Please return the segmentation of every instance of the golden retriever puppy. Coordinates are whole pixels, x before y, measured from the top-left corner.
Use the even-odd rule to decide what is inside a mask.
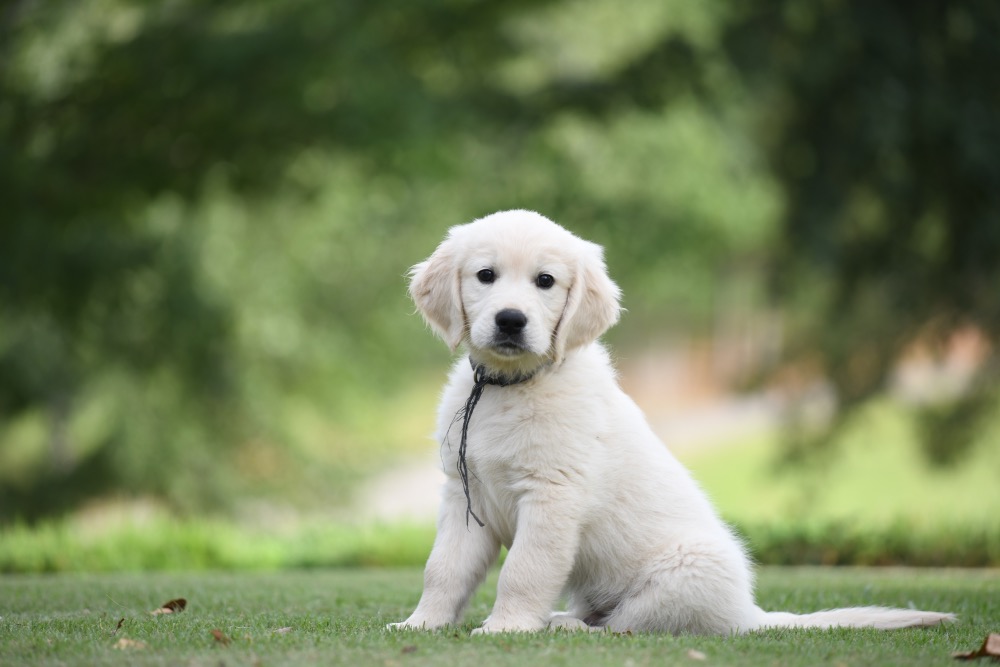
[[[516,210],[497,213],[452,229],[430,258],[412,268],[410,294],[429,325],[454,350],[463,345],[469,352],[455,363],[440,404],[437,432],[446,475],[435,543],[425,569],[423,594],[412,616],[389,627],[430,629],[460,622],[467,602],[497,558],[501,545],[508,548],[492,613],[474,633],[536,631],[551,627],[646,632],[728,634],[768,627],[897,627],[931,625],[955,618],[951,614],[875,607],[830,610],[802,615],[764,611],[755,604],[753,572],[744,547],[718,515],[690,474],[655,436],[638,407],[620,390],[608,353],[596,339],[619,319],[619,290],[606,273],[601,247],[581,239],[535,212]],[[552,613],[562,594],[570,601],[567,613]]]

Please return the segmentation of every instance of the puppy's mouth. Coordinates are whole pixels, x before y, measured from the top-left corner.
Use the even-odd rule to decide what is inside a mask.
[[[502,356],[512,357],[521,354],[527,350],[525,344],[518,338],[502,334],[500,334],[495,337],[491,347],[494,352]]]

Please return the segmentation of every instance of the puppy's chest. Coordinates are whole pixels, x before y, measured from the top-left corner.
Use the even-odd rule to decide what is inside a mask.
[[[545,475],[547,468],[559,465],[559,460],[572,456],[581,435],[564,424],[553,421],[552,416],[541,412],[529,403],[518,400],[519,394],[500,388],[487,388],[468,421],[465,458],[470,470],[481,483],[508,485],[525,476]],[[457,465],[464,421],[464,404],[454,406],[454,418],[442,439],[442,455]]]

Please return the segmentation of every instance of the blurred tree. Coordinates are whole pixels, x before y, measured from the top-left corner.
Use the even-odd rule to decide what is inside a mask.
[[[0,478],[0,516],[34,516],[59,510],[95,493],[137,492],[164,495],[180,506],[203,507],[225,494],[226,450],[255,423],[246,394],[269,395],[316,358],[257,373],[241,355],[239,294],[232,278],[211,281],[201,255],[206,239],[189,219],[193,207],[220,189],[261,203],[289,188],[312,197],[333,186],[322,171],[347,156],[360,177],[342,179],[377,196],[394,196],[402,189],[385,180],[436,169],[453,177],[446,198],[465,188],[461,155],[480,150],[499,132],[504,148],[481,168],[480,207],[574,203],[585,185],[571,176],[572,164],[556,151],[538,150],[518,184],[544,173],[531,194],[514,201],[495,193],[496,166],[523,159],[506,146],[529,146],[562,111],[604,120],[634,106],[654,112],[698,86],[697,62],[687,42],[675,35],[621,66],[582,77],[549,72],[535,88],[521,89],[497,73],[526,44],[511,27],[513,17],[541,12],[546,3],[522,1],[486,4],[464,0],[429,0],[413,3],[295,0],[140,2],[130,0],[8,2],[0,16],[0,194],[4,210],[0,241],[0,413],[9,427],[25,415],[43,416],[49,432],[47,464],[31,473]],[[367,354],[386,334],[370,305],[388,287],[384,281],[367,290],[353,278],[356,262],[331,266],[323,285],[289,288],[300,305],[319,309],[327,286],[338,287],[339,355]],[[86,445],[70,442],[81,414],[103,412]],[[389,224],[354,222],[346,234],[385,234],[406,226],[405,218]],[[322,262],[303,233],[287,247]],[[245,245],[274,244],[273,234],[245,230]],[[634,219],[650,218],[655,202],[629,203]],[[283,289],[289,283],[289,258],[271,276]],[[384,376],[372,371],[340,379],[360,383]],[[599,212],[623,204],[617,197],[594,207]],[[116,396],[114,409],[102,407],[102,392]],[[639,242],[632,248],[650,256],[651,244]],[[235,264],[230,276],[257,268]],[[675,225],[665,227],[668,240],[680,233]],[[393,345],[377,351],[391,360]],[[213,291],[220,282],[232,292]]]
[[[834,383],[845,415],[886,386],[887,378],[903,356],[917,345],[945,352],[955,332],[972,330],[985,338],[989,350],[967,392],[927,411],[926,450],[938,461],[953,460],[972,442],[983,419],[996,412],[1000,355],[1000,298],[1000,139],[1000,4],[984,0],[956,3],[943,0],[803,3],[767,1],[736,3],[723,39],[727,55],[761,101],[760,135],[787,198],[781,242],[776,251],[772,278],[779,299],[791,315],[790,358],[810,363]]]
[[[498,21],[524,2],[485,5],[465,2],[371,3],[190,1],[154,3],[109,0],[75,3],[49,0],[8,3],[0,14],[0,323],[0,414],[9,425],[18,414],[44,412],[50,425],[49,466],[33,475],[0,481],[0,514],[29,516],[58,510],[99,489],[165,493],[194,506],[217,485],[175,479],[207,474],[188,464],[192,449],[216,450],[234,438],[223,434],[240,402],[233,361],[232,303],[207,289],[197,263],[199,236],[177,211],[162,225],[147,210],[152,202],[179,202],[182,209],[200,198],[212,180],[243,196],[259,198],[289,183],[287,166],[312,148],[341,153],[361,149],[372,171],[390,170],[405,150],[421,150],[462,126],[472,98],[489,89],[485,65],[510,51]],[[137,433],[126,430],[126,414],[86,452],[86,461],[75,460],[66,429],[82,391],[117,371],[160,410],[144,458],[133,455]],[[179,414],[206,427],[191,443],[176,434]]]
[[[7,430],[30,429],[25,414],[47,424],[48,464],[30,474],[0,476],[0,517],[48,514],[97,492],[153,492],[194,508],[220,501],[230,446],[249,437],[273,397],[307,390],[294,379],[311,372],[342,388],[390,382],[397,364],[415,354],[375,305],[389,292],[402,296],[401,267],[372,278],[367,265],[412,262],[415,243],[431,245],[444,226],[498,207],[536,206],[608,245],[620,281],[640,280],[652,302],[672,289],[692,302],[710,300],[713,276],[736,255],[757,264],[775,254],[774,280],[791,322],[791,356],[808,358],[836,383],[845,406],[855,405],[880,388],[893,362],[915,340],[942,339],[962,326],[973,326],[997,346],[999,302],[989,296],[998,269],[997,64],[997,10],[988,2],[756,2],[719,5],[650,2],[631,23],[615,2],[590,1],[597,11],[579,39],[579,51],[591,53],[621,24],[619,57],[600,67],[567,67],[547,53],[559,24],[577,30],[584,1],[483,3],[457,0],[347,2],[195,0],[154,3],[133,0],[23,0],[0,9],[0,413]],[[769,207],[742,121],[751,111],[760,119],[754,128],[787,199],[779,247],[767,247]],[[952,410],[929,413],[928,423],[948,432],[955,414],[972,423],[992,404],[974,390]],[[318,228],[295,220],[299,208],[272,203],[289,194],[322,202],[339,216]],[[251,219],[199,226],[217,200]],[[281,360],[271,366],[251,363],[248,340],[256,336]],[[411,230],[414,209],[441,217],[424,233]],[[297,324],[329,332],[326,338],[296,339]],[[365,371],[332,373],[334,354]],[[348,244],[358,235],[372,238],[365,248]],[[86,447],[69,441],[85,431]]]

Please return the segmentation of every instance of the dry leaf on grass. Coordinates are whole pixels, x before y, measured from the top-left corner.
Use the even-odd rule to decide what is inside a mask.
[[[704,661],[707,657],[705,653],[702,652],[695,649],[689,649],[686,654],[689,659],[700,661]]]
[[[164,603],[161,607],[150,612],[150,614],[155,615],[178,613],[182,611],[186,608],[187,601],[183,598],[177,598]]]
[[[274,631],[275,634],[277,634],[281,635],[286,634],[292,631],[294,629],[291,627],[282,627],[275,630]]]
[[[211,633],[217,643],[219,643],[225,646],[229,645],[231,641],[229,637],[224,634],[220,629],[212,629]]]
[[[112,648],[119,650],[133,650],[131,649],[141,650],[147,648],[147,644],[141,641],[124,638],[120,638]]]
[[[418,647],[414,645],[405,645],[400,651],[404,654],[415,653],[418,649]]]
[[[952,657],[956,659],[967,660],[971,660],[981,658],[991,658],[995,661],[1000,660],[1000,634],[996,633],[990,633],[987,637],[980,648],[978,650],[969,652],[961,652],[953,653]]]

